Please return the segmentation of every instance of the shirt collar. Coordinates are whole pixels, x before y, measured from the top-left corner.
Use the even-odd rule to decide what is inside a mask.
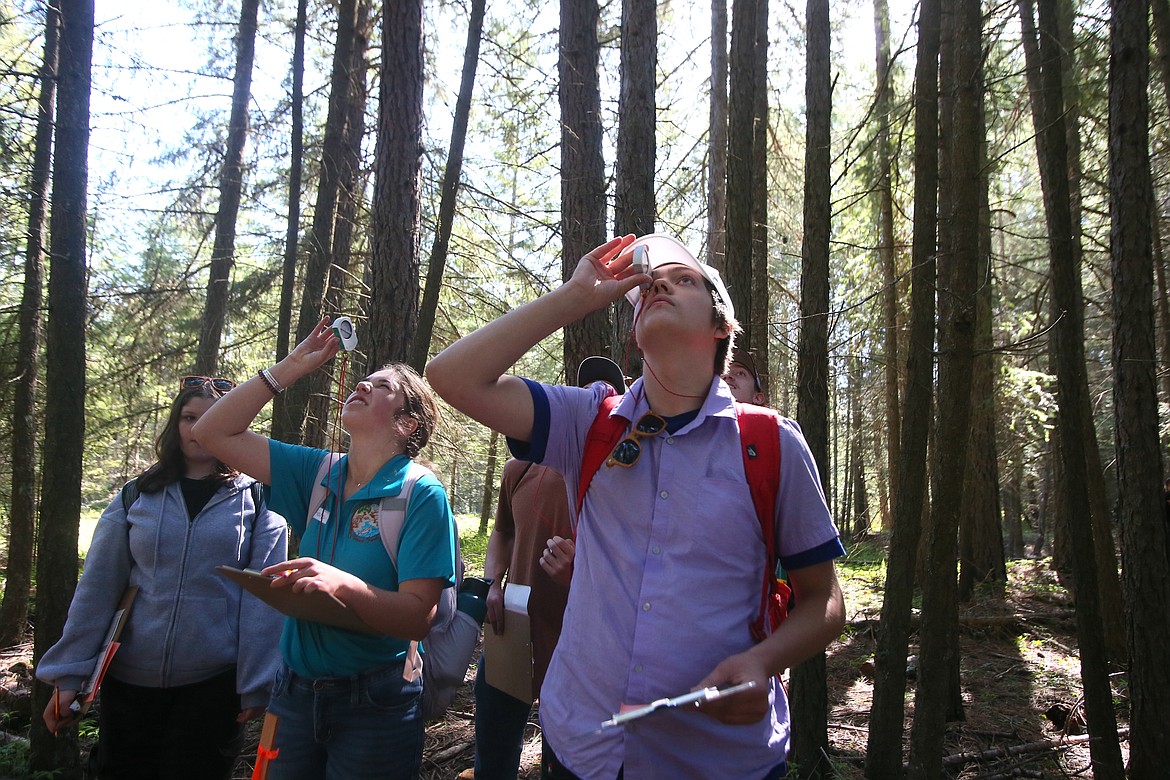
[[[385,463],[368,483],[360,487],[351,498],[364,497],[388,497],[397,496],[401,491],[410,459],[404,454],[399,454]],[[324,484],[332,491],[334,487],[340,484],[343,473],[348,474],[348,454],[333,464],[326,475]]]
[[[734,399],[728,386],[722,381],[721,377],[713,375],[710,387],[695,419],[673,435],[682,435],[699,426],[708,417],[736,417]],[[631,422],[638,419],[650,410],[643,388],[644,379],[639,377],[611,412],[611,416],[620,416]]]

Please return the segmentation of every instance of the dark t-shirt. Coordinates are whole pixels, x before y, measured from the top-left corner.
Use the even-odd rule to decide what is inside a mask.
[[[217,476],[205,479],[193,479],[185,477],[181,478],[180,483],[189,516],[189,520],[193,520],[209,501],[223,483],[223,478]]]

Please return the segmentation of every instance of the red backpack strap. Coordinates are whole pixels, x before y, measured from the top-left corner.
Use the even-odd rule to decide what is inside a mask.
[[[751,625],[752,637],[761,642],[786,616],[790,590],[786,584],[778,580],[776,574],[778,559],[776,549],[774,518],[775,506],[779,490],[781,461],[778,414],[770,408],[736,402],[736,408],[745,473],[765,544],[766,560],[759,613]]]
[[[623,396],[619,395],[610,395],[603,399],[593,422],[588,430],[582,455],[581,470],[576,503],[576,513],[578,517],[587,491],[593,477],[625,433],[629,423],[624,417],[610,415]]]

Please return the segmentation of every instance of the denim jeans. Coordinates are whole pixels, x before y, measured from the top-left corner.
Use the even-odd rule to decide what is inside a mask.
[[[413,780],[420,772],[424,738],[424,727],[421,708],[422,678],[412,682],[404,681],[402,662],[353,676],[311,679],[298,676],[285,665],[278,674],[268,710],[279,717],[273,747],[280,751],[269,765],[268,780]]]
[[[480,656],[475,683],[475,759],[474,770],[476,780],[515,780],[518,774],[523,744],[524,731],[528,723],[532,705],[515,698],[488,684],[485,678],[485,658]]]
[[[100,695],[98,744],[90,765],[91,773],[101,780],[155,780],[162,777],[184,780],[226,780],[230,778],[243,742],[242,727],[235,721],[240,709],[240,698],[236,691],[236,673],[233,669],[205,681],[169,688],[142,687],[125,683],[109,675],[105,678]]]

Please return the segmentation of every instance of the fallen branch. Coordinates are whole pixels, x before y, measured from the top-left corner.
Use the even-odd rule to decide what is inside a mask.
[[[969,629],[978,628],[1017,626],[1030,623],[1046,622],[1070,620],[1075,618],[1075,610],[1059,610],[1050,612],[1036,613],[1016,613],[1000,615],[986,615],[964,616],[959,618],[960,627]],[[849,621],[848,626],[855,630],[875,629],[880,627],[880,620],[872,618]],[[911,619],[911,629],[916,630],[920,625],[920,616],[914,615]]]
[[[469,749],[473,747],[474,742],[460,742],[449,746],[428,758],[432,762],[438,764],[451,759]]]
[[[985,761],[1055,748],[1059,748],[1086,742],[1092,739],[1091,735],[1079,735],[1079,736],[1051,738],[1035,742],[978,752],[965,752],[944,757],[943,762],[944,766],[952,766]],[[1129,727],[1123,727],[1118,729],[1119,738],[1128,737]]]

